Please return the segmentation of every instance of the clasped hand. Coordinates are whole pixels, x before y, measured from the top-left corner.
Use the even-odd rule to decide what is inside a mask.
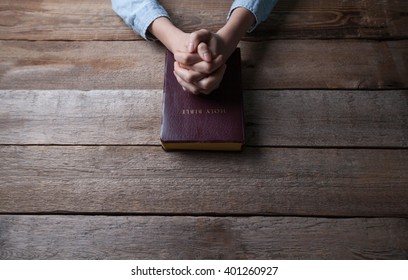
[[[175,62],[174,65],[174,74],[177,80],[184,90],[196,94],[202,93],[205,94],[209,94],[214,90],[218,88],[224,75],[226,68],[225,61],[228,55],[226,52],[226,47],[221,38],[215,33],[213,33],[205,29],[200,30],[189,34],[185,34],[185,38],[183,42],[180,42],[180,45],[174,53]]]

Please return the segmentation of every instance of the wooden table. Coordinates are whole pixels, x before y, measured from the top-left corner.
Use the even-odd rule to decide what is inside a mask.
[[[359,259],[408,259],[408,2],[404,0],[297,1],[281,0],[269,19],[242,42],[247,138],[248,145],[242,153],[180,152],[165,153],[159,145],[163,76],[164,48],[157,43],[146,42],[134,34],[114,13],[109,0],[26,0],[14,1],[0,0],[0,259]],[[205,26],[215,32],[223,23],[231,1],[163,0],[175,23],[188,32]]]

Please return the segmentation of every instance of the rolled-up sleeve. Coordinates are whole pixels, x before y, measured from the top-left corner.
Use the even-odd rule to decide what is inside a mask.
[[[147,40],[153,40],[154,38],[148,31],[149,27],[154,20],[160,17],[165,17],[169,18],[169,16],[165,9],[159,4],[157,0],[112,0],[112,7],[115,12],[123,19],[125,23],[129,26],[138,34]]]
[[[253,31],[260,23],[266,20],[278,1],[279,0],[235,0],[232,5],[228,14],[227,20],[231,15],[233,11],[233,10],[239,7],[243,7],[247,9],[253,13],[256,19],[256,21],[254,25],[247,31],[249,32]]]

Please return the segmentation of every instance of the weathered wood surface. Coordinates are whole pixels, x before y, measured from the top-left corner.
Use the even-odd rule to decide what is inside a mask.
[[[165,153],[160,147],[134,146],[68,146],[0,146],[0,213],[66,213],[90,213],[199,214],[204,215],[208,213],[222,214],[328,216],[389,216],[408,217],[408,150],[356,149],[247,148],[243,153]]]
[[[70,144],[147,145],[159,145],[159,138],[161,118],[162,90],[79,91],[66,90],[56,91],[13,91],[0,91],[0,144]]]
[[[247,142],[249,146],[369,147],[408,148],[408,90],[392,91],[306,91],[280,90],[278,91],[245,91]],[[161,118],[162,90],[125,90],[83,91],[64,90],[48,91],[2,90],[0,94],[0,144],[107,145],[159,145],[159,137]]]
[[[241,43],[243,64],[243,85],[245,89],[390,89],[408,88],[408,61],[407,40],[391,42],[315,40],[280,40],[257,43],[245,42]],[[164,48],[154,43],[144,42],[56,42],[0,41],[0,89],[79,89],[83,90],[98,89],[163,89]]]
[[[0,1],[0,259],[138,259],[247,259],[408,259],[407,235],[408,225],[408,92],[408,2],[404,0],[326,0],[281,1],[267,21],[241,43],[249,147],[241,153],[164,153],[158,145],[163,79],[164,48],[156,43],[145,42],[131,31],[112,10],[110,0],[34,0]],[[215,32],[223,23],[231,1],[163,0],[175,23],[188,32],[205,26]]]
[[[266,146],[353,147],[408,147],[408,90],[394,91],[292,91],[248,91],[245,95],[246,106],[247,136],[249,145]]]
[[[345,1],[329,0],[324,1],[308,0],[295,1],[289,0],[280,0],[277,6],[267,21],[261,25],[255,32],[247,35],[246,40],[285,39],[342,38],[399,39],[408,37],[408,17],[405,13],[408,9],[408,3],[404,0],[387,0],[383,1],[369,0],[349,0]],[[109,0],[73,0],[69,1],[59,0],[29,0],[9,1],[1,0],[0,5],[0,39],[5,40],[140,40],[141,38],[132,32],[113,11]],[[190,32],[204,27],[214,31],[218,30],[226,21],[226,16],[232,1],[228,0],[212,0],[208,1],[194,0],[163,0],[160,1],[170,14],[175,24],[185,31]]]
[[[0,216],[0,259],[408,259],[408,249],[406,238],[408,234],[408,220],[395,218],[349,219],[304,218],[292,217],[174,217],[120,217],[80,216],[7,216]]]

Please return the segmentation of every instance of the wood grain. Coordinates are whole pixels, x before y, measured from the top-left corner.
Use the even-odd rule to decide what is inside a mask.
[[[266,22],[245,37],[240,46],[242,50],[248,146],[242,153],[163,152],[158,143],[163,81],[164,47],[157,43],[146,42],[134,33],[113,11],[109,0],[30,0],[6,1],[0,2],[0,259],[408,259],[408,90],[408,2],[404,0],[326,0],[281,0]],[[162,0],[175,24],[188,32],[204,27],[216,32],[224,23],[231,0]]]
[[[28,91],[0,91],[0,144],[75,144],[86,145],[90,144],[129,145],[160,145],[158,136],[160,131],[161,117],[162,90],[137,90],[75,91],[70,90],[38,91],[26,90]]]
[[[245,89],[373,89],[385,89],[406,88],[408,84],[408,76],[404,76],[408,71],[407,59],[408,55],[407,41],[387,42],[323,40],[304,40],[300,41],[294,40],[280,40],[258,43],[242,42],[243,73]]]
[[[331,0],[326,1],[310,0],[279,0],[278,4],[269,18],[264,24],[261,24],[253,34],[254,38],[250,37],[247,39],[297,39],[301,38],[308,39],[326,39],[330,38],[335,39],[341,38],[360,39],[402,39],[406,38],[408,33],[406,27],[408,23],[408,18],[405,12],[408,8],[408,3],[403,0],[390,1],[362,0],[345,0],[341,1]]]
[[[162,88],[164,63],[164,49],[153,43],[141,42],[35,42],[10,41],[0,41],[0,88],[42,89],[80,89],[84,90],[99,89],[127,88],[131,89]]]
[[[112,9],[110,0],[73,0],[68,2],[61,0],[21,0],[17,1],[0,1],[0,39],[5,40],[70,40],[74,41],[83,40],[130,40],[141,39],[141,37],[135,35],[115,13]]]
[[[245,91],[245,97],[247,142],[249,146],[354,147],[377,147],[400,148],[408,147],[408,91],[307,91],[279,90],[277,91]],[[159,145],[159,135],[161,119],[162,90],[103,90],[87,91],[65,90],[46,91],[4,90],[0,92],[0,144],[91,145]]]
[[[408,90],[396,91],[287,91],[246,91],[245,98],[246,118],[247,122],[246,130],[249,145],[266,146],[353,147],[408,147]]]
[[[297,1],[285,0],[280,1],[267,21],[259,26],[256,32],[248,34],[244,40],[289,39],[308,39],[335,38],[406,39],[408,34],[407,28],[408,18],[405,12],[408,8],[406,0],[390,0],[380,1],[370,0],[344,1],[328,0],[324,1],[308,0]],[[21,0],[17,1],[0,1],[0,39],[7,40],[142,40],[139,36],[135,35],[113,11],[109,0],[87,0],[83,1],[77,0],[68,1],[58,0]],[[225,23],[227,14],[232,1],[222,0],[201,1],[197,0],[162,0],[161,2],[168,11],[174,23],[183,30],[190,32],[203,28],[216,31]]]
[[[160,147],[134,146],[68,146],[0,146],[0,179],[0,213],[66,213],[92,213],[197,214],[204,215],[208,213],[221,214],[327,216],[391,216],[408,217],[408,150],[349,149],[248,148],[242,153],[199,153],[189,152],[165,153]]]
[[[281,217],[224,217],[111,217],[89,216],[9,216],[0,216],[0,259],[408,259],[408,251],[406,239],[408,232],[408,219],[387,218],[357,219],[340,219]]]
[[[384,42],[362,41],[302,40],[280,40],[257,43],[245,42],[241,44],[243,64],[243,85],[245,89],[396,89],[408,87],[407,62],[407,41]],[[162,89],[163,83],[164,48],[154,43],[142,42],[32,42],[24,41],[0,41],[0,89],[78,89],[82,90],[99,89]]]

